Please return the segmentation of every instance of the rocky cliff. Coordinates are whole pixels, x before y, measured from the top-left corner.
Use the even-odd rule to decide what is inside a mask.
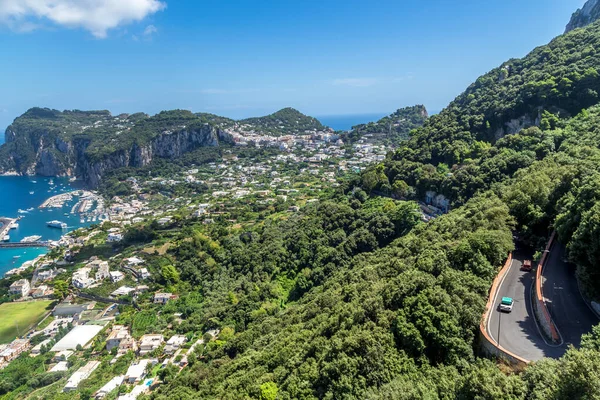
[[[582,8],[577,10],[572,16],[572,17],[566,28],[565,33],[566,33],[578,28],[584,27],[594,22],[600,18],[600,0],[588,0]]]
[[[140,167],[148,165],[156,157],[174,159],[201,147],[218,146],[222,143],[232,143],[231,135],[185,111],[165,112],[153,117],[149,117],[142,114],[112,116],[107,112],[58,111],[43,109],[33,109],[17,119],[6,131],[6,144],[0,147],[0,173],[18,175],[65,176],[81,178],[91,187],[96,187],[106,172],[112,169],[127,167]]]

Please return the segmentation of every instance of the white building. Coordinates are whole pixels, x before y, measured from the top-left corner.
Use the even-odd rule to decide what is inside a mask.
[[[109,243],[113,243],[120,242],[123,238],[122,234],[118,233],[109,233],[108,235],[107,242]]]
[[[116,389],[121,385],[124,380],[125,377],[123,375],[115,377],[106,384],[94,394],[95,399],[101,399],[108,395],[111,392]]]
[[[181,348],[181,347],[187,340],[185,336],[181,335],[173,335],[167,342],[164,350],[164,354],[171,355]]]
[[[159,348],[164,342],[164,336],[159,334],[149,334],[144,336],[140,339],[139,348],[139,354],[144,355],[149,353]]]
[[[125,278],[125,274],[119,271],[111,271],[110,274],[111,281],[114,283],[118,282],[124,279]]]
[[[73,374],[69,379],[62,392],[68,392],[76,390],[79,384],[82,381],[88,378],[92,373],[101,363],[100,361],[89,361],[86,365],[82,367]]]
[[[84,289],[90,286],[95,283],[95,280],[88,275],[91,273],[91,268],[85,267],[74,272],[72,276],[72,282],[73,286],[79,289]]]
[[[128,369],[126,374],[126,378],[128,383],[133,384],[140,382],[147,374],[146,370],[148,365],[150,364],[150,360],[142,360],[137,363],[132,364]]]
[[[29,293],[31,289],[29,281],[26,279],[22,279],[17,281],[10,285],[9,292],[10,295],[22,297],[26,297]]]

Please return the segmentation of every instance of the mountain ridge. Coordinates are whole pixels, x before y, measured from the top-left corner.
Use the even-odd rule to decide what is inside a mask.
[[[600,18],[600,0],[588,0],[581,9],[578,9],[572,16],[567,26],[566,25],[565,34],[575,29],[584,27],[594,22]]]

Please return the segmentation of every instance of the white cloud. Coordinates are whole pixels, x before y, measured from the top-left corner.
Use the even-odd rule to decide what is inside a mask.
[[[148,25],[145,29],[143,33],[146,37],[151,36],[159,31],[158,30],[154,25]]]
[[[108,31],[128,23],[140,21],[148,16],[166,8],[166,3],[159,0],[0,0],[0,22],[16,31],[30,31],[50,22],[63,27],[72,28],[82,28],[88,30],[97,38],[105,38]]]

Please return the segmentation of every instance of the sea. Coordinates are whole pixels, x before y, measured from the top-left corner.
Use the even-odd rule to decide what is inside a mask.
[[[89,223],[80,224],[79,216],[70,214],[71,209],[77,200],[66,203],[63,209],[39,209],[40,205],[51,196],[82,188],[64,178],[29,177],[13,176],[0,176],[0,217],[16,218],[21,217],[18,223],[20,227],[9,231],[10,242],[17,242],[28,236],[38,235],[42,236],[42,240],[57,240],[66,233]],[[25,262],[32,260],[48,251],[43,248],[23,248],[19,249],[0,249],[0,277],[4,275],[8,270],[19,267]],[[64,230],[48,227],[46,221],[58,220],[67,223],[68,229]],[[0,146],[4,141],[4,134],[0,132]],[[68,217],[65,213],[69,213]]]
[[[334,115],[315,117],[324,125],[330,127],[335,130],[348,131],[352,129],[352,127],[361,124],[365,124],[371,122],[375,122],[386,116],[391,113],[379,113],[377,114],[367,114],[345,115]]]
[[[0,176],[0,217],[16,218],[21,217],[18,228],[9,232],[11,242],[17,242],[28,236],[38,235],[42,236],[42,240],[57,240],[63,235],[68,232],[90,224],[80,222],[79,216],[69,214],[71,208],[77,200],[65,204],[63,209],[39,209],[40,205],[50,197],[66,192],[82,188],[64,178],[28,177],[6,177]],[[0,249],[0,277],[4,275],[7,271],[21,266],[24,262],[32,260],[48,251],[47,249],[29,248],[22,249]],[[323,124],[337,130],[349,130],[356,125],[379,120],[387,114],[386,113],[374,114],[326,116],[317,117]],[[46,221],[58,220],[67,223],[69,229],[63,230],[48,227]],[[0,145],[4,144],[5,138],[4,133],[0,132]]]

